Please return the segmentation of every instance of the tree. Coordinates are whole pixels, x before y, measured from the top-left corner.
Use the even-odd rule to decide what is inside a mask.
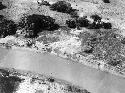
[[[102,18],[98,15],[97,14],[89,16],[95,21],[101,21]]]
[[[22,80],[18,77],[14,76],[10,76],[8,77],[0,77],[0,92],[3,93],[11,93],[15,92],[18,86],[19,86],[19,82],[20,84]]]
[[[59,29],[59,25],[55,23],[55,19],[54,19],[49,16],[34,14],[32,15],[27,16],[23,18],[22,18],[18,24],[18,27],[23,28],[24,28],[24,29],[26,32],[26,37],[37,37],[38,33],[43,31],[44,30],[53,31]]]
[[[72,18],[78,18],[79,16],[77,11],[79,11],[75,9],[71,9],[74,10],[70,12],[71,19]]]
[[[112,29],[112,24],[108,22],[107,23],[103,22],[102,24],[104,29]]]
[[[99,29],[103,27],[104,26],[100,23],[102,22],[96,22],[94,21],[93,23],[89,24],[88,29]]]
[[[77,19],[77,24],[81,27],[88,27],[90,22],[88,21],[90,20],[85,19],[87,18],[81,17]]]
[[[17,30],[17,26],[15,22],[11,20],[5,19],[5,18],[1,20],[0,25],[0,35],[1,37],[5,37],[9,35],[15,35]]]
[[[103,0],[104,3],[110,3],[110,0]]]
[[[37,2],[39,6],[43,5],[50,6],[49,2],[47,1],[41,0],[39,1],[37,0]]]
[[[72,12],[77,11],[74,9],[72,9],[71,4],[65,1],[57,1],[57,2],[53,4],[50,6],[50,10],[51,10],[64,13],[69,13],[70,14]]]
[[[71,19],[67,20],[66,19],[66,23],[69,28],[76,28],[77,26],[77,24],[75,20]]]
[[[6,7],[6,6],[1,3],[3,2],[0,2],[0,10],[2,10],[8,7]]]

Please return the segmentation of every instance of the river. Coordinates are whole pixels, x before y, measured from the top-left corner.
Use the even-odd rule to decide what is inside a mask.
[[[36,53],[29,51],[17,49],[13,50],[9,50],[1,48],[0,49],[0,66],[2,67],[13,68],[23,70],[36,72],[42,74],[50,75],[56,78],[60,79],[65,80],[74,84],[82,87],[93,93],[125,93],[125,79],[122,78],[108,73],[91,68],[81,64],[69,61],[53,55],[47,54]]]

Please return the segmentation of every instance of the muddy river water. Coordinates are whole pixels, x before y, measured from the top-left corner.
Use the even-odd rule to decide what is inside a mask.
[[[110,73],[100,71],[95,69],[90,68],[81,64],[68,61],[59,57],[53,56],[54,55],[36,53],[29,51],[23,50],[17,49],[19,50],[8,50],[1,48],[0,49],[0,66],[2,67],[6,67],[18,69],[31,71],[36,72],[41,74],[45,74],[50,75],[56,78],[68,81],[85,88],[89,91],[93,93],[125,93],[125,79],[122,78],[114,75],[108,74]]]

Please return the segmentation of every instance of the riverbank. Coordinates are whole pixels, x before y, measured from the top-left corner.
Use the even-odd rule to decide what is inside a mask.
[[[23,51],[19,49],[14,49],[16,50],[9,50],[8,53],[6,53],[4,57],[1,61],[1,64],[0,62],[1,67],[18,69],[21,70],[35,72],[40,74],[44,74],[49,75],[56,78],[70,82],[72,82],[72,84],[80,86],[84,88],[93,93],[115,93],[115,91],[117,91],[116,93],[124,93],[125,91],[124,87],[125,85],[125,80],[124,78],[113,75],[104,71],[100,71],[93,68],[87,67],[89,66],[82,65],[78,63],[72,62],[68,60],[63,59],[59,57],[45,53],[45,54],[33,52],[31,51]],[[4,51],[2,48],[0,51],[1,51],[0,53],[4,53]]]
[[[108,72],[112,74],[119,76],[124,78],[125,77],[125,71],[122,71],[122,72],[119,70],[119,68],[118,69],[112,66],[110,66],[108,64],[106,64],[107,63],[100,60],[93,60],[92,58],[93,58],[93,55],[90,55],[86,57],[86,56],[81,55],[79,53],[73,53],[73,54],[72,53],[66,53],[67,51],[68,50],[69,52],[71,51],[77,51],[78,48],[80,48],[78,44],[75,50],[75,47],[73,47],[74,45],[71,45],[71,48],[69,48],[70,46],[66,46],[66,44],[68,45],[68,43],[65,44],[63,45],[61,45],[63,42],[62,43],[59,41],[59,42],[52,42],[52,43],[44,44],[44,42],[42,41],[43,42],[35,41],[34,43],[32,40],[29,40],[29,39],[21,39],[21,38],[17,38],[12,36],[9,36],[0,40],[0,46],[3,47],[3,48],[12,49],[12,50],[21,50],[21,51],[32,51],[32,52],[36,52],[36,53],[42,53],[42,54],[49,53],[51,55],[57,56],[66,59],[66,60],[74,61],[75,63],[79,63],[97,69],[97,70],[101,70],[102,71]],[[76,41],[75,46],[76,46],[77,43],[80,43],[78,41]],[[68,42],[70,41],[70,42],[75,42],[75,39],[73,41],[70,41],[70,40]],[[64,41],[64,42],[67,42],[67,41]],[[61,49],[61,47],[63,48]],[[68,48],[67,50],[66,48]],[[71,50],[69,51],[69,49]],[[66,52],[65,49],[66,49]],[[58,43],[56,44],[56,43]],[[60,46],[62,46],[60,47]],[[60,48],[58,49],[58,48]],[[64,46],[65,46],[65,47]],[[64,47],[64,48],[63,47]],[[73,47],[73,48],[72,47]],[[78,48],[77,47],[78,47]],[[64,50],[63,50],[64,49]]]
[[[7,91],[6,93],[10,92],[13,93],[13,92],[16,93],[42,93],[40,92],[45,93],[57,93],[55,92],[64,93],[91,93],[89,92],[85,89],[81,88],[78,86],[76,86],[71,83],[61,80],[57,80],[56,78],[49,76],[48,76],[44,74],[40,74],[28,71],[16,70],[18,69],[4,68],[0,67],[0,80],[4,80],[1,82],[0,84],[2,87],[3,85],[4,87],[5,88],[1,87],[0,91]],[[4,84],[4,83],[1,83],[3,82],[7,82],[5,83],[11,85],[8,87],[8,86],[4,86]],[[13,83],[8,83],[10,82],[15,82]],[[6,80],[9,79],[9,82]],[[9,88],[9,90],[7,89]],[[11,87],[11,90],[10,88]]]

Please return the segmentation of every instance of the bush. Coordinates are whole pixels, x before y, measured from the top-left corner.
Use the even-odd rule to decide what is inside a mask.
[[[20,84],[22,80],[18,77],[14,76],[11,76],[7,77],[0,77],[0,89],[1,87],[0,92],[3,93],[11,93],[15,92],[19,85],[19,82]]]
[[[88,27],[89,25],[89,20],[85,19],[87,18],[81,17],[79,18],[78,18],[77,22],[80,27]]]
[[[0,2],[0,10],[2,10],[6,8],[8,8],[1,3],[3,2]]]
[[[77,24],[75,20],[71,19],[67,20],[66,19],[66,23],[69,28],[73,28],[73,29],[77,27]]]
[[[18,27],[23,28],[26,30],[26,36],[29,37],[36,37],[38,33],[44,31],[42,30],[47,30],[52,31],[57,30],[59,27],[59,25],[55,23],[55,19],[54,19],[49,16],[42,15],[32,14],[34,15],[30,15],[21,19],[22,20],[18,23]]]
[[[39,6],[43,5],[50,6],[49,2],[47,1],[40,1],[42,2],[37,1]]]
[[[17,30],[17,26],[14,21],[5,19],[2,19],[0,23],[0,35],[1,37],[5,37],[9,35],[15,35]]]
[[[5,17],[2,15],[0,15],[0,21]]]
[[[79,16],[76,9],[71,9],[73,10],[69,13],[71,17],[72,18],[78,18]]]
[[[99,29],[103,27],[103,25],[99,22],[94,22],[90,24],[89,24],[88,28],[91,29]]]
[[[102,18],[98,15],[97,14],[89,16],[95,21],[101,21]]]
[[[101,19],[102,19],[99,15],[95,14],[96,15],[91,15],[90,18],[91,18],[95,21],[89,25],[89,29],[98,29],[102,28],[103,24],[102,25]]]
[[[108,22],[107,23],[103,22],[102,24],[104,29],[112,29],[112,24]]]
[[[110,1],[108,0],[103,0],[104,3],[110,3]]]
[[[57,2],[53,4],[50,6],[50,10],[51,10],[64,13],[69,13],[70,14],[72,12],[77,11],[74,9],[72,9],[71,4],[65,1],[57,1]]]

